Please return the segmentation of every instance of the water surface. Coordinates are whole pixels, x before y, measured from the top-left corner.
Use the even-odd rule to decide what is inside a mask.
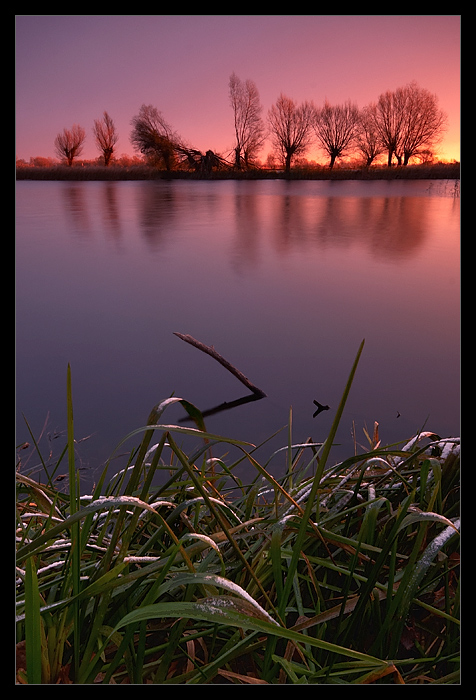
[[[121,438],[144,424],[152,406],[175,392],[205,410],[247,394],[246,389],[214,360],[172,335],[175,331],[189,334],[215,348],[267,394],[267,398],[207,418],[208,430],[258,444],[287,423],[292,406],[294,441],[325,439],[361,340],[365,338],[365,347],[339,431],[334,461],[354,453],[354,439],[366,446],[364,427],[371,431],[376,420],[384,445],[410,437],[423,426],[443,436],[459,435],[460,218],[459,199],[452,196],[452,181],[178,181],[146,182],[17,182],[16,252],[17,442],[31,439],[24,425],[23,414],[37,436],[42,430],[48,449],[64,443],[66,420],[66,369],[69,362],[72,370],[75,430],[78,441],[78,462],[95,474]],[[177,406],[166,413],[166,422],[176,422],[183,414]],[[331,408],[313,418],[315,399]],[[283,446],[288,439],[285,432],[278,439]]]

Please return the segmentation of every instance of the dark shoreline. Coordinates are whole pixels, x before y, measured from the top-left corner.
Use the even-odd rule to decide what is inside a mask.
[[[191,180],[264,180],[273,179],[296,180],[374,180],[419,179],[460,179],[460,163],[450,164],[425,165],[385,168],[381,167],[366,169],[351,169],[337,168],[331,171],[327,169],[294,169],[287,175],[282,171],[260,170],[240,171],[215,171],[207,175],[186,171],[162,171],[146,166],[134,166],[126,167],[91,165],[68,167],[64,166],[44,167],[16,167],[16,181],[22,180],[109,181],[182,179]]]

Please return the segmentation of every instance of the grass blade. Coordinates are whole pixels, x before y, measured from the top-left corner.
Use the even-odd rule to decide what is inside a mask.
[[[41,630],[40,599],[36,569],[36,562],[34,558],[30,558],[26,564],[25,591],[25,629],[26,659],[28,684],[41,684],[42,680],[41,649]]]
[[[75,463],[74,429],[71,372],[70,365],[68,363],[67,374],[67,433],[70,499],[70,513],[73,517],[79,510],[79,479],[76,472]],[[71,571],[73,599],[80,594],[81,542],[79,521],[72,524],[71,533],[71,557],[72,567]],[[80,608],[77,600],[73,600],[72,606],[73,618],[73,634],[74,638],[73,647],[73,677],[76,678],[79,670],[80,638]]]
[[[306,645],[312,646],[374,665],[379,666],[386,663],[377,658],[290,630],[257,616],[256,611],[247,601],[230,596],[222,596],[203,599],[195,602],[161,603],[148,606],[124,616],[116,626],[115,631],[130,624],[138,624],[144,620],[174,618],[184,618],[226,625],[243,629],[257,631],[267,635],[289,640]]]
[[[301,550],[306,534],[308,522],[312,511],[315,506],[317,493],[327,459],[329,455],[353,380],[364,345],[364,339],[360,346],[348,379],[329,434],[324,444],[321,456],[307,501],[301,523],[293,550],[293,554],[290,565],[279,610],[280,617],[283,617],[292,587],[294,577],[301,554]]]

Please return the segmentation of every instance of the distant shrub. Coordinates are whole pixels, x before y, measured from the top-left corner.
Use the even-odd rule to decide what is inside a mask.
[[[460,166],[459,162],[412,165],[390,168],[377,165],[369,168],[359,167],[336,167],[332,170],[322,167],[293,167],[287,176],[283,170],[268,168],[239,171],[233,170],[213,171],[206,176],[202,173],[183,170],[166,171],[147,165],[142,159],[121,156],[107,167],[96,161],[81,161],[69,167],[55,163],[54,159],[40,158],[32,158],[29,165],[24,161],[17,161],[16,175],[18,180],[123,180],[184,179],[238,179],[242,180],[271,179],[346,180],[441,179],[460,179]]]

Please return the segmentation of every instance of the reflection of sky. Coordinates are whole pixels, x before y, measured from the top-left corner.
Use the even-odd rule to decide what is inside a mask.
[[[364,191],[375,196],[358,197],[356,184],[340,183],[329,197],[329,183],[240,182],[172,182],[18,183],[17,246],[17,409],[42,424],[47,411],[52,410],[54,425],[62,425],[66,363],[72,365],[77,429],[82,434],[112,432],[105,450],[144,421],[152,405],[174,392],[205,409],[242,397],[243,387],[210,359],[173,336],[174,331],[188,333],[216,349],[268,394],[268,398],[210,418],[209,429],[245,439],[264,439],[286,422],[290,404],[302,439],[328,428],[334,415],[331,410],[312,420],[314,398],[335,409],[360,342],[365,337],[366,345],[345,418],[347,433],[351,421],[381,422],[382,439],[390,442],[419,429],[430,412],[432,431],[458,432],[459,200],[428,193],[422,183],[394,183],[394,188],[367,182]]]
[[[256,82],[265,114],[282,92],[297,101],[311,100],[320,106],[326,99],[336,105],[351,99],[361,107],[376,100],[380,94],[414,81],[438,96],[441,108],[449,115],[449,129],[441,149],[444,158],[459,158],[460,86],[460,16],[232,16],[168,16],[24,15],[16,18],[16,157],[54,157],[55,135],[78,122],[86,131],[87,137],[83,157],[87,160],[98,156],[92,135],[93,124],[106,109],[115,122],[119,136],[117,154],[133,153],[129,138],[131,129],[130,122],[143,103],[155,106],[184,140],[202,151],[211,149],[225,154],[233,148],[233,117],[227,92],[230,74]]]

